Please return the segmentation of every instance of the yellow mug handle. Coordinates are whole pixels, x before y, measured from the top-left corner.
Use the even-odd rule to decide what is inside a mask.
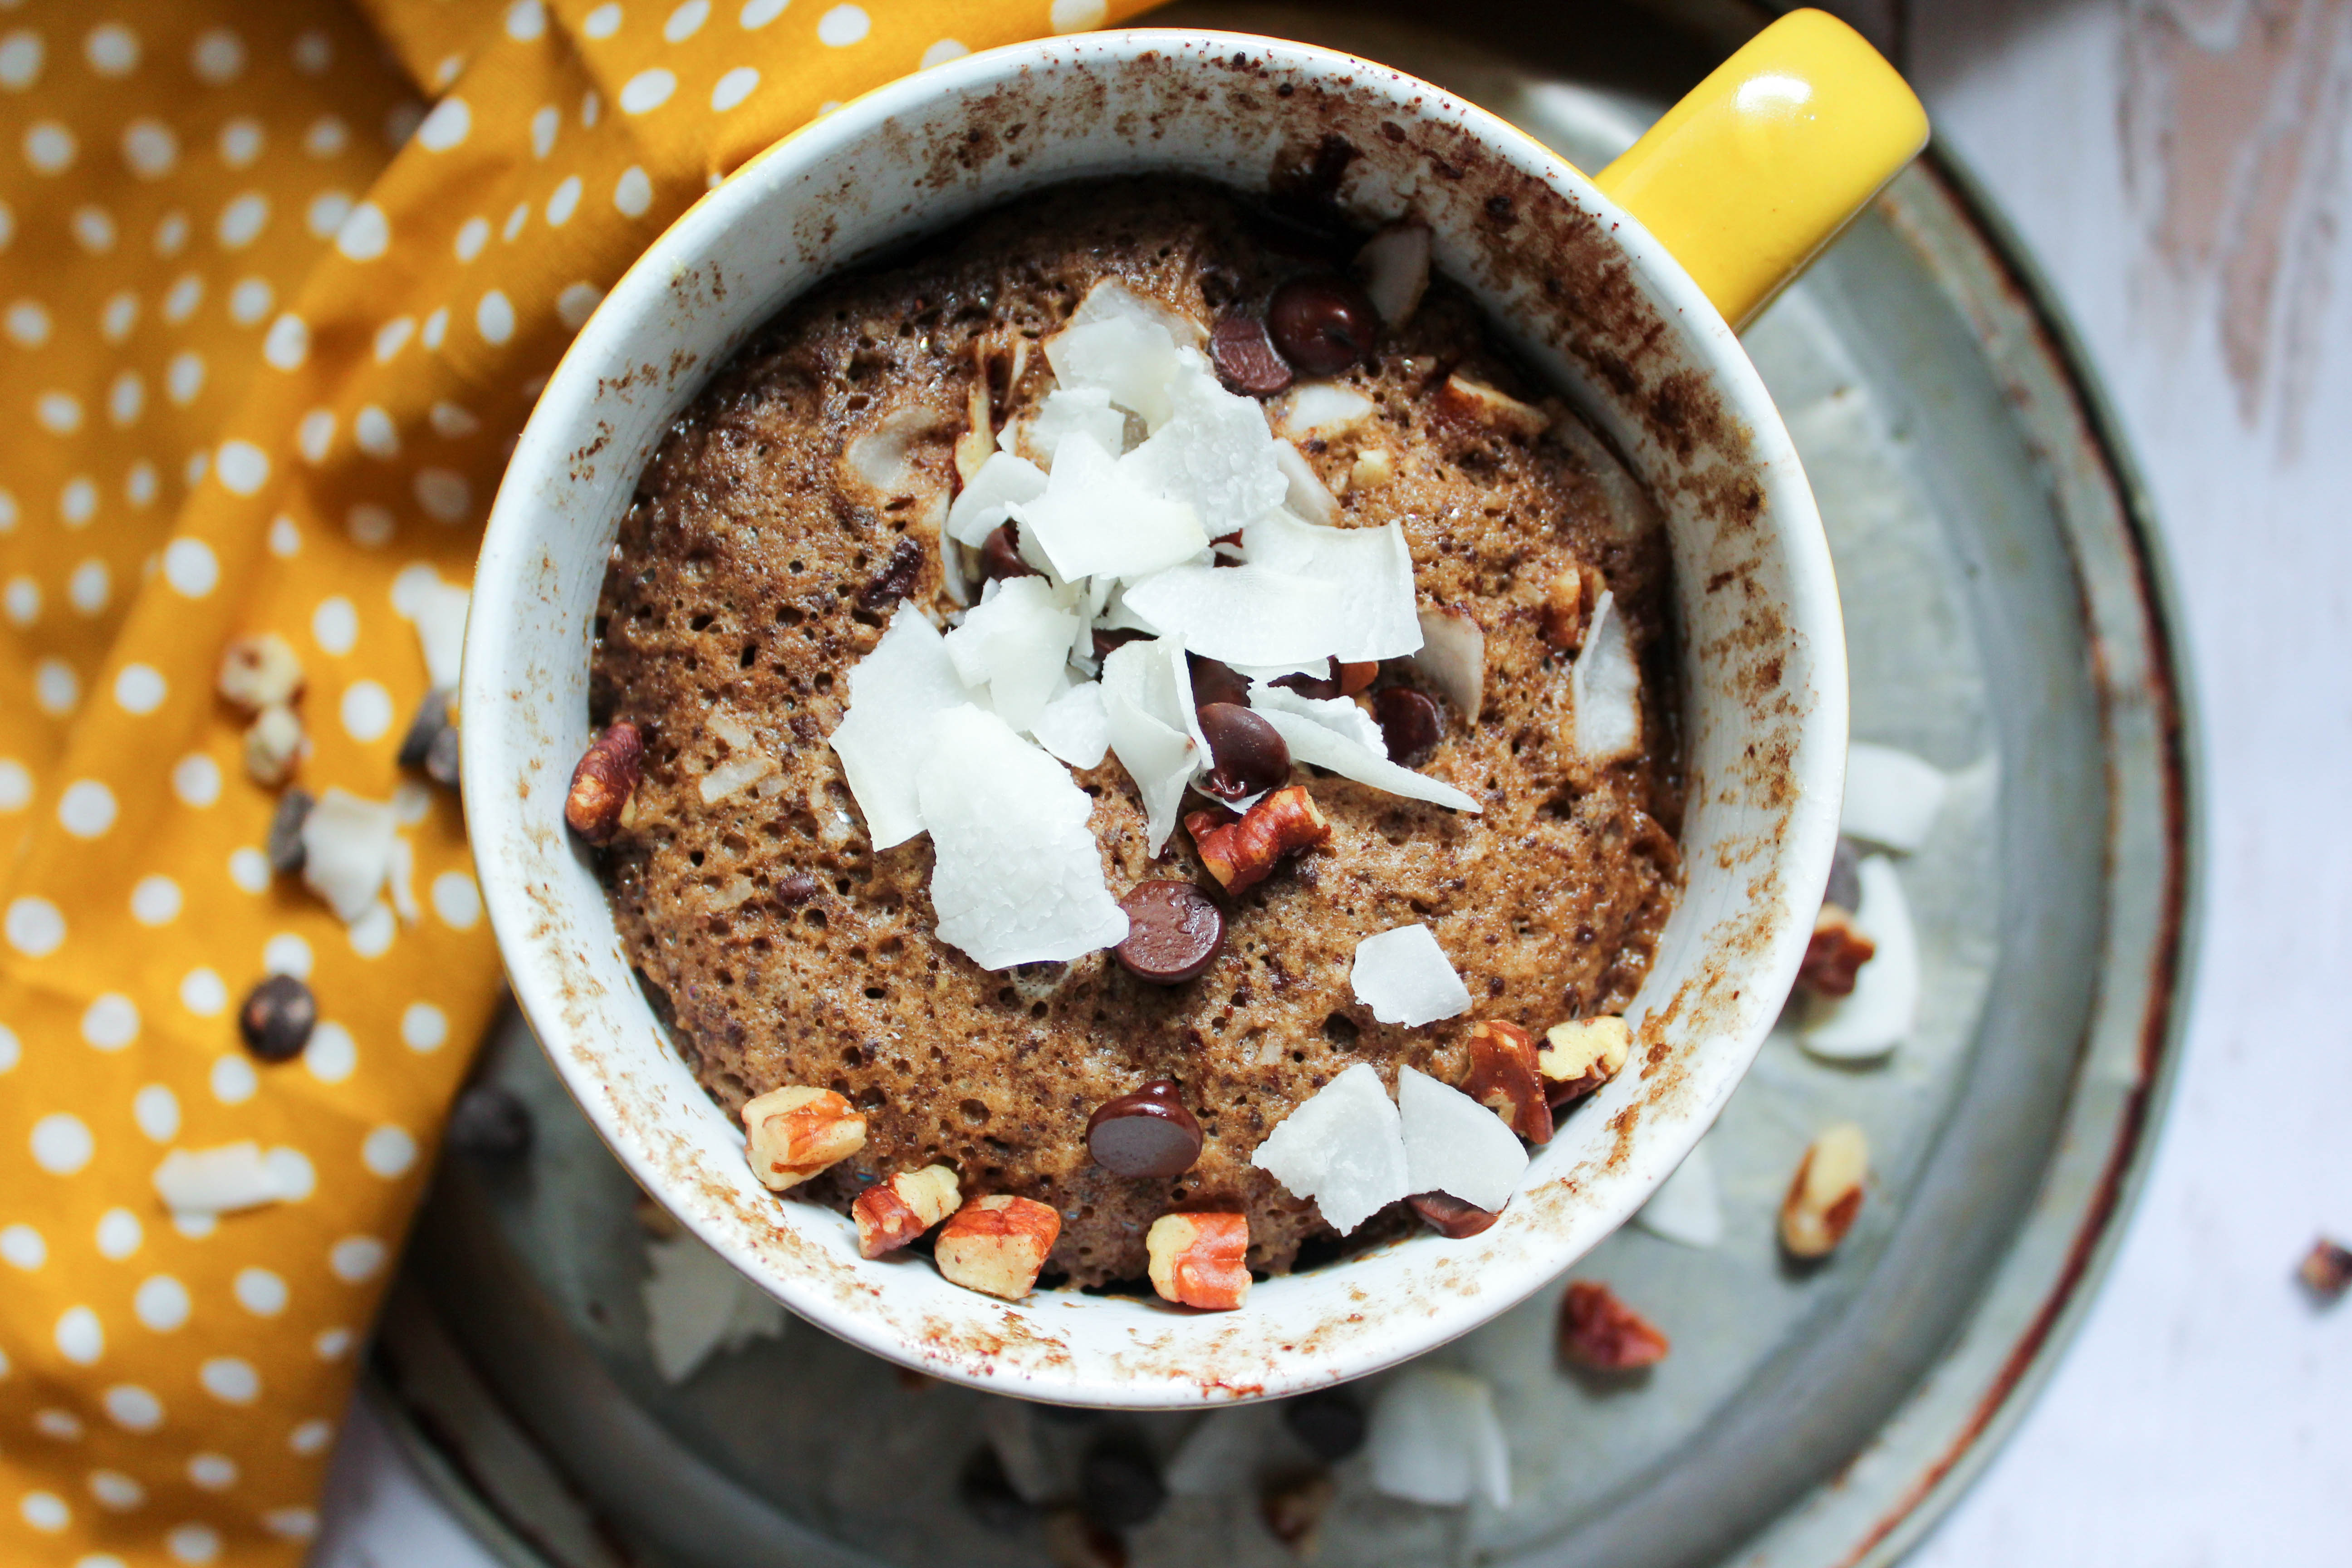
[[[1674,107],[1594,182],[1667,247],[1735,329],[1742,327],[1807,266],[1924,146],[1929,134],[1926,111],[1902,77],[1853,29],[1823,12],[1793,11],[1760,32]]]

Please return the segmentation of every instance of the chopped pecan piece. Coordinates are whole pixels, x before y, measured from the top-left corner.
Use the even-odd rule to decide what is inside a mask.
[[[1029,1294],[1059,1234],[1060,1221],[1054,1208],[1034,1200],[1008,1194],[991,1194],[977,1199],[958,1210],[935,1237],[934,1258],[941,1275],[957,1285],[1015,1301]]]
[[[1556,1108],[1592,1092],[1615,1076],[1630,1057],[1631,1029],[1622,1016],[1608,1016],[1588,1019],[1565,1021],[1549,1028],[1538,1058],[1548,1101]]]
[[[1293,784],[1268,794],[1249,809],[1239,821],[1202,833],[1194,825],[1208,815],[1202,812],[1187,815],[1186,824],[1195,834],[1196,847],[1205,867],[1227,892],[1238,892],[1265,879],[1285,857],[1328,842],[1332,829],[1305,786]]]
[[[1625,1372],[1650,1367],[1665,1358],[1671,1346],[1666,1335],[1622,1301],[1604,1283],[1580,1280],[1571,1282],[1562,1299],[1558,1325],[1557,1350],[1562,1362],[1597,1371]]]
[[[625,815],[641,778],[644,749],[642,734],[636,725],[625,720],[612,724],[588,746],[574,771],[564,805],[565,820],[573,832],[591,845],[605,845],[623,828]]]
[[[1496,1112],[1517,1135],[1538,1145],[1549,1142],[1554,1131],[1549,1100],[1544,1091],[1536,1046],[1525,1028],[1503,1021],[1482,1021],[1473,1024],[1467,1041],[1470,1065],[1463,1091]]]
[[[755,1098],[742,1107],[741,1116],[748,1131],[747,1155],[757,1176],[770,1188],[782,1192],[807,1180],[864,1147],[866,1122],[842,1096],[828,1089],[788,1085]]]
[[[1875,944],[1857,928],[1849,910],[1833,903],[1822,904],[1799,970],[1798,984],[1816,994],[1830,997],[1845,997],[1853,992],[1861,966],[1874,957]]]
[[[1155,1290],[1165,1300],[1202,1310],[1232,1310],[1243,1305],[1252,1280],[1245,1262],[1249,1238],[1246,1215],[1235,1214],[1172,1214],[1160,1216],[1148,1231],[1149,1276]]]
[[[2297,1274],[2304,1284],[2322,1304],[2329,1304],[2342,1298],[2352,1286],[2352,1250],[2327,1238],[2317,1238],[2299,1266]]]
[[[1851,1229],[1864,1201],[1864,1186],[1868,1166],[1868,1145],[1861,1128],[1848,1122],[1832,1125],[1817,1136],[1801,1159],[1783,1202],[1780,1217],[1780,1234],[1783,1246],[1792,1257],[1806,1259],[1822,1258],[1833,1250]]]
[[[853,1202],[852,1212],[857,1229],[861,1257],[873,1259],[906,1247],[961,1205],[957,1174],[947,1166],[933,1164],[914,1172],[902,1172],[866,1190]]]

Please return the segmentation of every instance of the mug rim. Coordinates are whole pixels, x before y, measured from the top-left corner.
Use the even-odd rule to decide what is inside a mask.
[[[1801,795],[1779,857],[1801,883],[1823,879],[1834,837],[1845,734],[1844,653],[1832,570],[1816,509],[1780,416],[1736,336],[1677,261],[1580,171],[1499,117],[1406,74],[1336,50],[1261,37],[1199,29],[1139,27],[1018,43],[961,58],[881,86],[782,138],[694,203],[627,269],[561,359],[520,439],[490,514],[478,571],[476,604],[521,605],[541,539],[530,531],[531,490],[559,465],[628,334],[660,311],[677,279],[705,261],[722,237],[791,197],[792,181],[846,159],[901,115],[1020,79],[1032,70],[1121,65],[1149,51],[1186,59],[1193,69],[1231,49],[1267,55],[1347,92],[1401,83],[1510,163],[1530,172],[1558,196],[1601,217],[1653,307],[1681,319],[1714,386],[1741,420],[1769,486],[1775,542],[1784,554],[1791,630],[1811,644],[1814,704],[1799,727],[1808,774],[1790,770]],[[567,981],[534,938],[536,889],[487,861],[525,809],[505,768],[511,735],[465,752],[462,785],[488,913],[518,999],[565,1083],[616,1158],[703,1242],[802,1317],[885,1358],[975,1386],[1073,1403],[1166,1409],[1298,1393],[1391,1366],[1494,1319],[1560,1274],[1629,1216],[1696,1142],[1746,1071],[1771,1023],[1768,1013],[1722,1056],[1738,1056],[1697,1109],[1644,1132],[1634,1147],[1635,1177],[1612,1183],[1591,1239],[1552,1241],[1538,1257],[1480,1257],[1481,1269],[1510,1275],[1503,1289],[1444,1297],[1413,1331],[1360,1336],[1266,1365],[1253,1382],[1213,1378],[1192,1386],[1120,1377],[1098,1356],[1087,1373],[1000,1369],[939,1353],[834,1292],[809,1288],[746,1246],[700,1186],[685,1179],[602,1097],[594,1066],[567,1040]],[[516,619],[474,616],[468,627],[461,711],[495,717],[505,705],[499,685],[515,675]],[[1754,984],[1785,993],[1804,944],[1792,918],[1738,969]],[[1041,1292],[1016,1305],[965,1291],[967,1314],[975,1322],[1051,1310],[1054,1297]],[[1440,1261],[1434,1237],[1372,1247],[1324,1271],[1339,1280],[1367,1259],[1411,1244]],[[832,258],[818,279],[766,303],[762,320],[858,260],[855,254]],[[1167,166],[1139,148],[1115,172],[1134,175]],[[691,379],[688,403],[734,346],[730,342]],[[977,201],[980,211],[1019,193],[999,179]]]

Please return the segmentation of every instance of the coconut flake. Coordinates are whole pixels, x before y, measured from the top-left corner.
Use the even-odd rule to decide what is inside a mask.
[[[1015,731],[1028,731],[1061,689],[1068,654],[1080,617],[1066,605],[1067,591],[1060,595],[1042,578],[1025,577],[1003,580],[941,641],[962,683],[976,690],[984,689],[994,712]]]
[[[1304,454],[1289,439],[1276,442],[1276,458],[1287,484],[1284,505],[1297,516],[1318,525],[1333,525],[1339,514],[1339,504]]]
[[[1384,756],[1317,718],[1286,710],[1283,704],[1296,693],[1260,703],[1254,690],[1251,705],[1283,736],[1295,762],[1321,767],[1383,792],[1474,814],[1482,811],[1478,801],[1451,784],[1386,760]]]
[[[1358,942],[1349,978],[1356,1000],[1370,1007],[1380,1022],[1415,1027],[1467,1012],[1472,1003],[1466,988],[1427,924],[1414,923],[1366,936]]]
[[[1430,276],[1431,231],[1423,225],[1400,223],[1388,226],[1367,241],[1355,257],[1352,267],[1384,325],[1393,329],[1402,325],[1414,312],[1424,293]]]
[[[1177,566],[1127,586],[1118,603],[1122,610],[1195,652],[1234,666],[1285,667],[1330,654],[1333,638],[1349,634],[1345,605],[1335,584],[1246,563],[1241,567]]]
[[[1949,787],[1943,772],[1911,753],[1871,742],[1856,742],[1850,743],[1841,827],[1843,834],[1906,854],[1917,850],[1925,842]]]
[[[1090,681],[1071,685],[1046,705],[1031,731],[1046,751],[1076,769],[1089,769],[1099,765],[1109,747],[1109,727],[1100,683]]]
[[[1366,1062],[1351,1066],[1292,1110],[1252,1154],[1252,1164],[1269,1173],[1295,1195],[1315,1201],[1325,1221],[1344,1236],[1376,1212],[1412,1193],[1398,1110],[1390,1100],[1378,1072]]]
[[[1603,527],[1622,540],[1653,536],[1664,524],[1654,500],[1599,435],[1580,418],[1572,415],[1550,420],[1542,437],[1567,449],[1601,489],[1608,501]]]
[[[1327,438],[1344,434],[1372,416],[1377,405],[1360,393],[1339,382],[1317,380],[1300,383],[1277,406],[1276,426],[1281,435],[1290,439]]]
[[[1507,1203],[1529,1161],[1527,1152],[1512,1131],[1495,1112],[1465,1094],[1408,1066],[1400,1067],[1397,1099],[1408,1166],[1408,1184],[1412,1193],[1442,1192],[1488,1211],[1499,1211]]]
[[[1275,509],[1260,515],[1244,532],[1244,544],[1249,564],[1329,584],[1340,598],[1346,627],[1323,651],[1349,662],[1372,661],[1415,653],[1423,645],[1423,637],[1416,608],[1412,557],[1400,523],[1373,528],[1324,528]]]
[[[1024,552],[1032,539],[1065,582],[1095,575],[1133,579],[1192,559],[1208,549],[1209,536],[1193,507],[1181,498],[1166,495],[1129,465],[1131,458],[1115,458],[1089,435],[1074,431],[1059,444],[1045,496],[1012,507],[1012,515],[1019,520]]]
[[[1105,279],[1095,285],[1073,313],[1067,325],[1075,328],[1109,320],[1127,320],[1159,326],[1181,348],[1198,348],[1207,340],[1207,330],[1189,314],[1140,293],[1117,279]]]
[[[1615,613],[1614,592],[1604,590],[1595,605],[1585,639],[1571,669],[1572,727],[1575,750],[1589,762],[1607,764],[1637,753],[1641,748],[1640,674],[1622,616]]]
[[[1665,1239],[1694,1248],[1706,1249],[1719,1245],[1726,1232],[1719,1191],[1705,1140],[1700,1142],[1636,1214],[1635,1220],[1643,1228]]]
[[[1146,808],[1149,851],[1156,858],[1174,826],[1185,788],[1209,754],[1192,710],[1189,668],[1181,645],[1169,638],[1133,641],[1111,651],[1104,660],[1101,685],[1109,745],[1134,782]]]
[[[1009,452],[999,452],[991,456],[954,500],[949,510],[948,534],[958,542],[977,548],[1011,515],[1013,507],[1034,501],[1046,492],[1049,478],[1046,472],[1024,458]]]
[[[1422,649],[1412,657],[1413,664],[1469,722],[1475,724],[1482,711],[1485,674],[1485,634],[1475,619],[1460,609],[1438,608],[1420,612],[1417,617],[1423,639]]]
[[[1045,342],[1044,351],[1060,388],[1089,388],[1106,393],[1111,402],[1141,416],[1149,428],[1156,430],[1169,419],[1172,411],[1171,384],[1178,374],[1179,344],[1165,324],[1140,313],[1105,312],[1085,320],[1077,320]]]
[[[1859,866],[1860,907],[1853,911],[1854,924],[1874,943],[1875,952],[1858,971],[1853,991],[1844,998],[1808,997],[1800,1035],[1801,1043],[1809,1053],[1832,1060],[1865,1059],[1885,1054],[1908,1036],[1917,1020],[1922,980],[1919,949],[1907,900],[1892,861],[1885,856],[1866,857]]]
[[[373,905],[391,872],[395,850],[397,815],[392,803],[366,800],[338,787],[330,787],[320,797],[303,820],[300,836],[304,852],[302,879],[347,925],[360,919]]]
[[[1054,456],[1062,440],[1081,433],[1115,456],[1126,450],[1127,413],[1113,405],[1108,392],[1099,387],[1060,387],[1049,393],[1035,411],[1008,427],[1000,444],[1005,451],[1022,450],[1051,472]]]
[[[1093,803],[1059,763],[1019,736],[998,716],[965,704],[934,718],[919,790],[920,815],[931,836],[936,858],[930,887],[939,938],[966,952],[983,968],[999,971],[1017,963],[1070,960],[1119,942],[1127,935],[1129,921],[1105,885],[1100,852],[1088,823]]]
[[[843,463],[851,475],[885,498],[894,498],[919,487],[929,488],[940,482],[921,473],[912,459],[916,443],[944,426],[957,423],[955,414],[914,403],[890,409],[846,443],[843,452]]]
[[[1226,391],[1201,354],[1187,350],[1168,389],[1171,415],[1150,437],[1118,461],[1123,469],[1153,493],[1191,505],[1208,537],[1218,537],[1242,529],[1264,512],[1281,505],[1290,488],[1260,403]]]
[[[1511,1497],[1507,1441],[1495,1410],[1492,1389],[1484,1380],[1464,1373],[1433,1367],[1409,1367],[1380,1392],[1370,1411],[1367,1447],[1375,1488],[1389,1495],[1430,1506],[1461,1506],[1480,1496],[1497,1508],[1508,1508]]]
[[[1369,712],[1356,701],[1348,698],[1315,699],[1287,688],[1255,681],[1249,695],[1249,706],[1262,713],[1286,713],[1313,721],[1380,760],[1387,760],[1385,737]]]
[[[698,793],[704,805],[714,805],[781,772],[780,765],[772,756],[763,753],[733,754],[717,763],[700,777],[698,783]]]
[[[453,689],[458,683],[470,594],[467,588],[446,584],[436,577],[414,588],[408,614],[416,633],[432,689]]]
[[[152,1173],[152,1187],[165,1206],[176,1215],[210,1215],[238,1212],[296,1197],[256,1142],[248,1140],[204,1150],[173,1150]]]
[[[683,1383],[714,1352],[738,1351],[758,1337],[779,1338],[787,1327],[783,1310],[694,1236],[683,1233],[646,1242],[648,1274],[641,1282],[649,1350],[658,1375],[669,1385]]]
[[[851,705],[830,740],[877,850],[891,847],[924,831],[917,788],[929,752],[929,728],[936,715],[971,701],[938,630],[913,606],[901,605],[880,641],[850,672]]]

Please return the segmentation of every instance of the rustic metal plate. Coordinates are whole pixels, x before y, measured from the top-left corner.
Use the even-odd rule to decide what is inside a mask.
[[[1759,1564],[1795,1568],[1893,1562],[1982,1462],[2078,1318],[2137,1184],[2173,1059],[2193,868],[2192,784],[2167,595],[2145,509],[2086,372],[2021,260],[1956,169],[1934,157],[1906,175],[1748,335],[1813,479],[1842,579],[1857,737],[1903,746],[1952,773],[1954,791],[1928,844],[1901,867],[1924,942],[1927,1005],[1920,1029],[1882,1067],[1824,1065],[1778,1032],[1706,1143],[1721,1182],[1727,1239],[1703,1252],[1628,1227],[1574,1271],[1609,1281],[1673,1335],[1675,1354],[1639,1384],[1604,1389],[1560,1373],[1550,1358],[1554,1289],[1434,1356],[1491,1376],[1512,1437],[1515,1507],[1433,1512],[1381,1498],[1351,1461],[1318,1561],[1325,1563]],[[1007,1564],[1046,1562],[1040,1536],[982,1531],[952,1501],[954,1470],[980,1440],[988,1396],[918,1384],[803,1325],[717,1357],[675,1388],[656,1376],[646,1346],[635,1192],[519,1030],[495,1043],[484,1070],[533,1105],[540,1136],[522,1163],[447,1162],[380,1346],[389,1403],[434,1474],[502,1552],[525,1564]],[[1181,19],[1329,43],[1414,71],[1512,118],[1589,169],[1599,166],[1706,63],[1705,49],[1609,9],[1467,13],[1486,44],[1319,10],[1187,5]],[[1796,1272],[1775,1251],[1770,1217],[1799,1152],[1819,1124],[1845,1117],[1868,1129],[1879,1164],[1863,1223],[1830,1267]],[[1181,1499],[1131,1542],[1137,1564],[1290,1563],[1242,1497]],[[1165,1452],[1202,1416],[1121,1418]]]

